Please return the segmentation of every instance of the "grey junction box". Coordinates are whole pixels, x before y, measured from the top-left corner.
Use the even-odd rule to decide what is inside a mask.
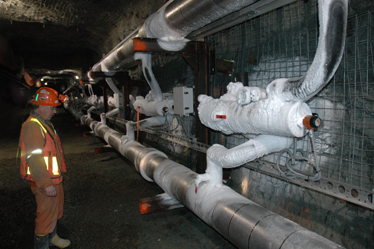
[[[173,89],[174,109],[174,113],[180,115],[185,115],[191,113],[193,113],[193,90],[192,88],[182,87],[174,87]]]

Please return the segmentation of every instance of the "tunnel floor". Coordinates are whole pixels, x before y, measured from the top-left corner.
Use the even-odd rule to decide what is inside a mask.
[[[58,222],[58,230],[60,237],[69,238],[73,244],[68,248],[90,249],[98,248],[209,248],[226,249],[235,248],[233,245],[186,208],[182,208],[143,215],[139,213],[139,199],[154,196],[163,192],[156,184],[144,180],[135,170],[132,164],[116,152],[95,153],[95,148],[99,148],[105,145],[100,139],[94,136],[83,137],[84,132],[89,132],[89,128],[81,125],[67,112],[62,108],[58,108],[58,114],[51,119],[62,141],[67,165],[67,171],[64,175],[65,207],[63,218]],[[36,206],[29,185],[18,180],[16,158],[20,128],[22,123],[27,117],[30,110],[21,108],[2,102],[3,111],[1,115],[0,166],[0,218],[0,248],[33,248],[33,235]]]

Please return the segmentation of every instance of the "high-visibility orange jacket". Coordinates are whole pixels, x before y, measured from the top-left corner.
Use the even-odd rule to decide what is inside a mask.
[[[51,181],[53,185],[61,184],[62,180],[61,172],[66,172],[66,166],[62,149],[61,142],[52,125],[50,126],[46,124],[44,120],[35,115],[31,114],[27,120],[24,123],[21,130],[20,143],[21,153],[21,157],[20,174],[22,178],[27,180],[35,184],[35,182],[30,171],[30,167],[33,167],[33,165],[28,165],[28,158],[38,155],[43,155],[44,159],[37,163],[40,164],[44,164],[41,166],[39,165],[34,167],[39,167],[45,172],[44,175],[48,175],[45,171],[48,171],[50,178],[46,181]],[[26,125],[30,124],[31,121],[39,125],[40,130],[36,129],[32,130],[32,132],[39,132],[43,135],[44,139],[44,148],[33,148],[33,151],[25,151],[24,130]],[[44,188],[46,184],[39,184]]]

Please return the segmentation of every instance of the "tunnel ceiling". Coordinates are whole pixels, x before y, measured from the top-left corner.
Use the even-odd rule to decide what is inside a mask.
[[[0,0],[0,63],[2,67],[18,71],[23,65],[27,72],[38,69],[58,70],[70,68],[86,71],[100,59],[103,54],[107,53],[125,37],[141,25],[149,15],[157,11],[167,0],[161,0],[70,0]]]

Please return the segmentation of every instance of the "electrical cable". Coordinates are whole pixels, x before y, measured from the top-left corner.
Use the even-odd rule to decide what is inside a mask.
[[[276,165],[278,170],[280,173],[280,175],[291,179],[298,178],[315,181],[319,180],[321,177],[321,172],[317,159],[316,151],[315,150],[315,146],[313,138],[314,133],[311,129],[309,132],[308,138],[311,142],[311,149],[313,154],[314,160],[314,164],[311,159],[302,155],[302,156],[293,155],[288,149],[283,150],[279,153]],[[293,160],[300,161],[304,161],[301,166],[309,165],[313,167],[316,173],[314,175],[310,175],[304,174],[293,169],[291,167],[290,162]],[[291,156],[290,157],[286,159],[285,166],[287,167],[288,171],[282,171],[280,167],[280,163],[281,157],[284,153],[286,153]],[[296,143],[293,145],[296,146]]]

